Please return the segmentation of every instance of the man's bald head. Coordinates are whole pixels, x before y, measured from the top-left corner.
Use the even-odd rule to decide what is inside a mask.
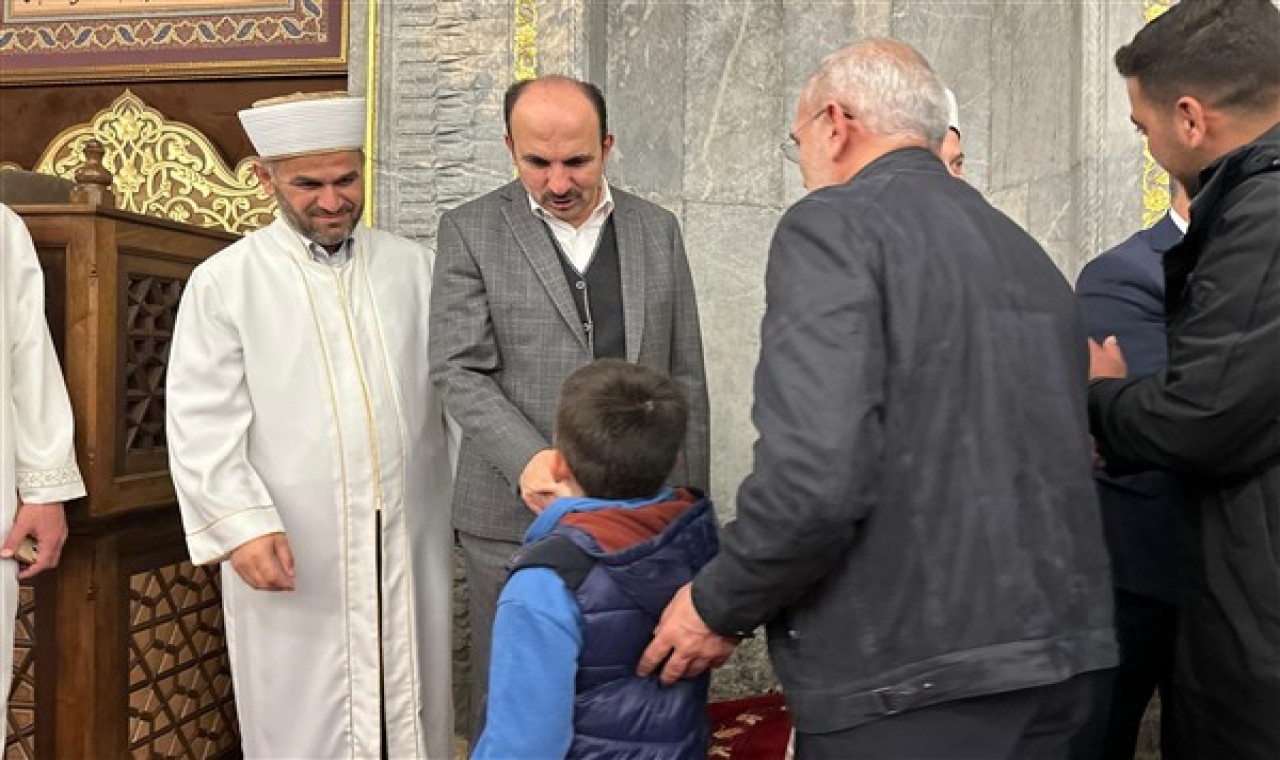
[[[607,108],[603,94],[594,84],[558,75],[550,75],[515,83],[508,88],[504,96],[504,122],[507,133],[510,134],[513,114],[520,100],[529,95],[541,98],[552,98],[561,103],[566,95],[572,98],[575,91],[588,102],[595,113],[601,143],[608,135]]]

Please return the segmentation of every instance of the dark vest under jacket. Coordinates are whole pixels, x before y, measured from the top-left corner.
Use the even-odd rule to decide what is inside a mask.
[[[596,250],[585,273],[578,273],[548,228],[548,232],[556,249],[577,310],[593,352],[593,358],[626,358],[625,330],[619,259],[614,221],[611,214],[602,228]]]
[[[583,642],[576,681],[573,740],[567,758],[601,760],[700,760],[707,756],[709,730],[706,709],[709,675],[680,681],[672,686],[661,686],[656,677],[639,678],[634,671],[669,600],[717,552],[716,522],[710,500],[702,498],[653,538],[615,553],[604,553],[595,538],[580,528],[563,525],[521,551],[513,561],[513,572],[526,567],[548,567],[556,571],[574,594],[584,621]]]

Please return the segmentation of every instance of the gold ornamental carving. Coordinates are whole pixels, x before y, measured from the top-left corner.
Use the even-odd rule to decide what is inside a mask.
[[[1144,164],[1142,179],[1143,211],[1143,225],[1148,228],[1158,222],[1166,213],[1170,205],[1169,176],[1150,154],[1144,138],[1143,148]],[[1171,7],[1173,0],[1144,0],[1144,18],[1148,23],[1161,15]]]
[[[69,127],[51,141],[34,170],[71,179],[85,160],[85,145],[94,138],[105,147],[104,166],[113,175],[116,204],[119,209],[244,234],[271,223],[276,204],[262,189],[252,171],[252,159],[245,159],[231,170],[207,137],[185,123],[170,120],[127,90],[106,109],[98,113],[90,123]]]
[[[538,49],[537,42],[538,10],[536,0],[515,0],[514,11],[513,66],[515,81],[524,81],[538,76]]]

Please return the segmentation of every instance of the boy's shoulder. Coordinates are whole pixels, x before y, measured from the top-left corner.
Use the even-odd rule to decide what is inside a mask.
[[[511,561],[511,574],[514,575],[524,569],[541,567],[552,570],[561,577],[571,591],[576,591],[596,564],[596,558],[569,535],[562,532],[554,532],[522,546]]]

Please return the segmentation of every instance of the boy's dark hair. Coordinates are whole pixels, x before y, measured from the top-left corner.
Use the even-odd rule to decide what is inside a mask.
[[[555,428],[555,447],[561,452],[579,485],[588,497],[607,499],[649,498],[661,488],[674,466],[687,430],[688,402],[680,385],[650,368],[617,359],[602,359],[581,367],[567,378],[561,389]]]
[[[534,82],[552,80],[557,80],[576,86],[589,100],[598,118],[600,138],[602,144],[608,134],[607,119],[607,109],[604,97],[600,89],[595,84],[567,77],[550,75],[543,77],[519,81],[509,86],[504,95],[504,125],[508,136],[511,130],[511,117],[515,106],[525,89]]]
[[[1169,106],[1182,96],[1192,96],[1213,107],[1256,113],[1274,107],[1280,98],[1280,13],[1270,0],[1183,0],[1138,32],[1133,41],[1116,51],[1115,62],[1121,76],[1137,79],[1145,96],[1155,104]]]

